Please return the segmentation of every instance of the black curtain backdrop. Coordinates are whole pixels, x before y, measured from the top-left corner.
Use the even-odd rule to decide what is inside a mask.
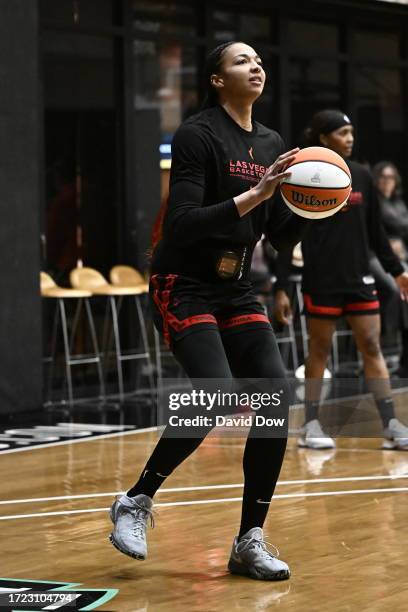
[[[0,415],[38,408],[42,400],[41,306],[39,291],[40,249],[39,213],[40,209],[40,169],[42,165],[39,86],[38,15],[37,2],[24,0],[0,0],[0,72],[2,86],[0,90],[0,197],[2,216],[0,227],[1,273],[0,340]]]

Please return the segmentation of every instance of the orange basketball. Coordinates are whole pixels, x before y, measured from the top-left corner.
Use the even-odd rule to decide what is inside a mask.
[[[346,202],[351,192],[351,176],[350,171],[344,159],[332,150],[322,147],[308,147],[298,152],[294,161],[288,169],[291,173],[290,177],[282,181],[280,186],[282,197],[289,208],[295,213],[303,217],[314,219],[326,218],[338,212]]]

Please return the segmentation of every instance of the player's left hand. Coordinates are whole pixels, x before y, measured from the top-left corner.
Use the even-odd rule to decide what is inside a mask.
[[[408,301],[408,272],[403,272],[403,273],[396,277],[395,276],[395,280],[397,284],[400,291],[401,300]]]

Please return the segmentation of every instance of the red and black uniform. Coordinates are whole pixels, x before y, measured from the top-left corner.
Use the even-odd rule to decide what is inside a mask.
[[[253,249],[263,233],[277,249],[292,246],[301,239],[308,222],[291,213],[278,195],[263,203],[241,218],[233,199],[259,182],[267,169],[285,149],[282,139],[277,133],[254,121],[252,132],[242,129],[220,105],[203,111],[184,122],[175,134],[172,145],[172,163],[169,200],[163,228],[163,237],[154,251],[152,261],[151,294],[154,307],[155,324],[169,342],[179,339],[192,332],[207,329],[218,329],[224,333],[250,327],[270,327],[269,322],[255,296],[249,278],[249,273]]]
[[[278,196],[264,202],[241,218],[233,199],[259,182],[267,169],[285,149],[279,134],[255,122],[252,132],[244,131],[219,105],[202,112],[187,120],[178,130],[173,138],[169,204],[164,221],[163,238],[154,251],[150,287],[156,325],[170,345],[176,358],[192,381],[214,379],[229,381],[240,379],[264,379],[271,390],[279,391],[280,405],[287,425],[290,396],[290,389],[272,327],[255,297],[249,277],[252,252],[261,235],[265,234],[276,248],[293,246],[299,241],[308,222],[292,214]],[[246,440],[243,462],[245,480],[240,531],[241,535],[253,527],[263,525],[279,474],[286,446],[287,430],[279,431],[279,437],[270,438],[268,427],[260,428],[253,424]],[[139,480],[127,494],[132,496],[141,492],[152,496],[168,474],[196,449],[211,429],[212,425],[193,430],[180,440],[172,437],[171,426],[167,425]],[[258,414],[268,418],[276,414],[276,408],[271,405],[258,410]]]
[[[384,269],[395,277],[404,272],[403,267],[393,252],[382,224],[377,194],[369,171],[363,166],[355,162],[347,161],[352,177],[352,192],[345,206],[334,216],[312,222],[308,232],[302,240],[302,250],[304,262],[302,285],[304,296],[305,311],[309,316],[323,318],[334,318],[345,315],[377,314],[380,309],[374,279],[370,272],[370,250],[376,254]],[[276,289],[285,289],[288,283],[291,257],[291,252],[287,251],[278,254]]]
[[[250,378],[267,380],[269,389],[279,391],[280,407],[287,425],[290,396],[290,389],[272,328],[255,296],[248,278],[252,254],[255,244],[264,232],[275,247],[292,246],[299,241],[308,223],[291,213],[278,196],[264,202],[241,218],[233,199],[259,182],[267,169],[285,149],[279,134],[257,123],[251,132],[244,131],[219,105],[199,113],[186,121],[175,134],[172,146],[172,165],[168,209],[165,217],[163,238],[154,251],[150,287],[156,325],[170,344],[175,356],[191,380],[221,379],[227,381]],[[248,435],[243,456],[244,486],[240,535],[254,527],[263,525],[279,474],[286,446],[287,430],[281,430],[278,437],[271,439],[267,427],[259,428],[253,422]],[[142,492],[152,496],[168,475],[197,448],[213,426],[204,426],[180,439],[172,437],[172,428],[167,425],[139,480],[127,494],[132,496]],[[257,412],[267,419],[276,413],[276,408],[272,404]]]

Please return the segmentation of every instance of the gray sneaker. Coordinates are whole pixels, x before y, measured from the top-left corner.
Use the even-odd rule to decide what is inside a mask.
[[[394,418],[389,421],[388,427],[384,431],[384,436],[383,449],[393,450],[399,450],[408,451],[408,427],[395,418]]]
[[[228,566],[229,571],[234,574],[238,574],[261,580],[284,580],[290,578],[290,571],[288,566],[285,562],[278,560],[279,553],[275,548],[276,554],[272,554],[266,547],[267,543],[263,538],[263,529],[256,527],[250,530],[239,539],[235,537]]]
[[[151,527],[154,528],[153,510],[152,512],[153,500],[145,494],[140,494],[133,497],[123,496],[115,500],[110,510],[110,515],[114,528],[109,538],[112,544],[121,552],[136,559],[144,560],[147,556],[146,528],[148,520],[150,519]]]
[[[335,440],[323,432],[321,425],[317,418],[306,423],[301,429],[301,435],[298,439],[298,446],[302,448],[309,448],[317,450],[326,449],[332,449],[336,447]]]

